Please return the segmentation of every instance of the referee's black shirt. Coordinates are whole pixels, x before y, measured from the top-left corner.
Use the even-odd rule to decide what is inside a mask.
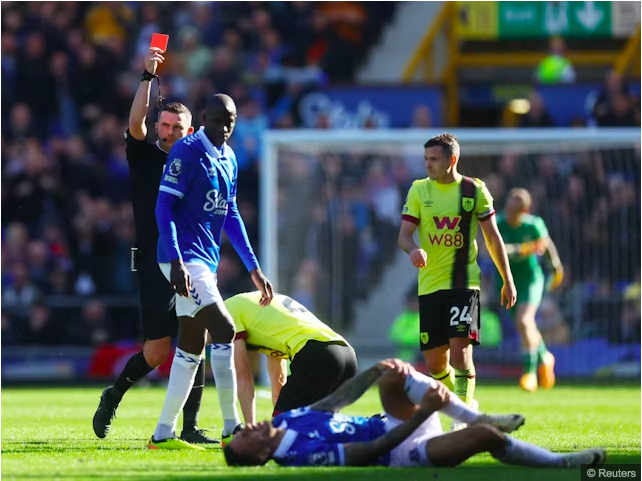
[[[159,234],[155,216],[155,208],[162,174],[168,155],[155,144],[151,144],[144,140],[140,141],[134,138],[127,129],[125,133],[126,151],[126,157],[128,162],[131,188],[131,197],[136,225],[137,247],[143,251],[150,252],[155,256]]]

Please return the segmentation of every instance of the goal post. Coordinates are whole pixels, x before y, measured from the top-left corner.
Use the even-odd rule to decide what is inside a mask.
[[[400,263],[396,239],[403,197],[413,179],[424,177],[423,143],[447,129],[403,129],[395,130],[316,130],[266,131],[263,136],[263,151],[260,172],[260,203],[261,265],[277,291],[306,298],[324,321],[346,334],[351,343],[385,347],[391,319],[403,309],[404,294],[416,279],[416,271]],[[500,211],[507,189],[522,186],[533,192],[535,213],[545,218],[566,265],[570,267],[563,296],[565,304],[562,314],[574,340],[592,333],[583,318],[591,288],[607,296],[620,296],[639,274],[640,228],[640,130],[631,128],[609,129],[449,129],[461,143],[460,173],[485,180]],[[598,334],[607,337],[607,317],[622,314],[622,306],[613,309],[595,305],[591,309],[606,309],[596,322]],[[482,270],[492,270],[483,243],[479,241]],[[384,294],[389,298],[386,303],[370,298]],[[620,345],[626,341],[615,336],[610,342]],[[362,318],[369,316],[367,330]],[[603,233],[610,228],[614,234]]]

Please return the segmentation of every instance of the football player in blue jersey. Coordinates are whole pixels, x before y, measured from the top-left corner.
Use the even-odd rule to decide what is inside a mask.
[[[270,458],[284,466],[357,466],[378,465],[394,467],[456,466],[477,453],[488,452],[496,459],[504,463],[527,466],[569,468],[587,464],[592,466],[601,465],[606,457],[603,449],[591,449],[574,453],[555,453],[505,434],[519,428],[525,422],[521,415],[488,415],[471,410],[466,403],[451,393],[444,384],[415,371],[410,365],[399,360],[388,360],[381,362],[348,381],[328,397],[307,407],[293,410],[256,425],[247,424],[223,449],[228,465],[264,465]],[[338,411],[354,402],[377,380],[382,404],[386,414],[369,417],[341,416]],[[443,434],[437,411],[468,425],[464,429]]]
[[[216,274],[220,256],[221,235],[224,228],[231,243],[243,261],[261,295],[260,305],[267,306],[273,298],[272,286],[261,271],[236,204],[238,165],[234,152],[226,143],[233,131],[236,119],[236,107],[229,95],[217,94],[209,99],[203,117],[204,128],[176,142],[170,151],[160,185],[156,211],[159,234],[157,259],[161,270],[177,294],[176,309],[179,320],[178,344],[173,361],[165,401],[157,427],[147,446],[151,449],[204,449],[178,439],[175,434],[177,418],[189,394],[197,368],[203,357],[206,332],[211,336],[211,363],[224,422],[222,439],[232,436],[242,426],[236,405],[237,391],[234,364],[234,323],[224,304],[218,291]]]

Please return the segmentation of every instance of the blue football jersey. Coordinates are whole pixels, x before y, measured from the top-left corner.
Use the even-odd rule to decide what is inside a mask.
[[[339,413],[313,410],[308,407],[288,411],[277,416],[272,421],[275,427],[286,429],[286,433],[273,457],[278,464],[285,466],[322,466],[345,465],[344,444],[350,443],[367,442],[377,438],[385,434],[384,420],[380,416],[368,417],[347,416]],[[387,465],[391,462],[389,452],[377,460],[373,465]]]
[[[220,256],[221,234],[230,208],[236,209],[236,198],[238,167],[236,157],[232,149],[225,144],[218,150],[207,137],[202,128],[196,132],[176,142],[172,147],[162,176],[156,210],[160,234],[158,245],[157,258],[159,263],[165,263],[177,258],[179,251],[184,263],[197,262],[206,264],[212,271],[216,272]],[[170,232],[164,220],[167,209],[171,209],[173,224]]]

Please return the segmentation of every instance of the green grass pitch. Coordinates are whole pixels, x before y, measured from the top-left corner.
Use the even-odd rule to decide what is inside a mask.
[[[150,480],[173,479],[283,479],[380,480],[515,480],[580,480],[580,471],[544,470],[503,466],[487,455],[476,456],[464,465],[453,469],[327,468],[280,468],[271,461],[266,467],[235,469],[226,467],[221,451],[213,449],[205,453],[151,451],[146,449],[146,442],[152,433],[164,400],[164,388],[132,388],[121,403],[109,437],[104,440],[96,439],[90,423],[101,392],[101,388],[59,389],[2,389],[2,479],[57,479],[74,481],[84,479]],[[527,416],[526,424],[516,436],[556,451],[569,451],[598,446],[606,448],[609,463],[640,463],[640,386],[559,386],[549,392],[523,393],[515,386],[489,386],[479,385],[476,396],[482,408],[489,412],[520,412]],[[204,396],[200,421],[201,427],[211,428],[215,436],[220,435],[219,409],[215,389],[209,385]],[[370,415],[380,411],[380,406],[376,391],[371,389],[358,403],[343,412],[350,414]],[[258,400],[259,418],[267,418],[270,413],[270,400],[261,395]]]

